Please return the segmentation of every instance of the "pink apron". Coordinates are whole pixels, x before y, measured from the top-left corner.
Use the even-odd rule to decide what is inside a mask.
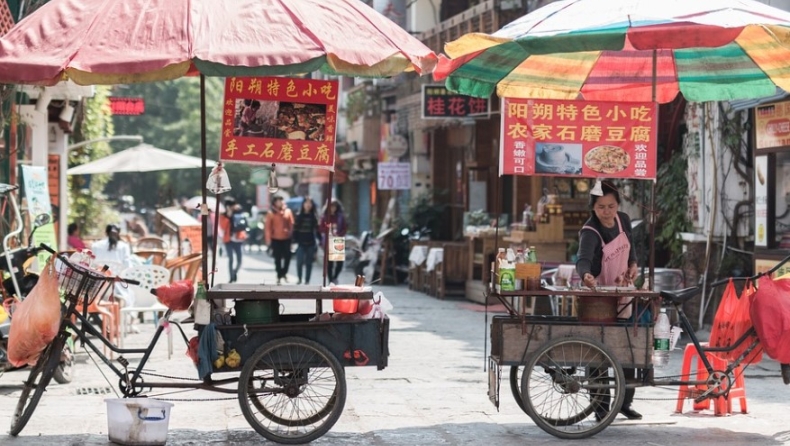
[[[602,244],[602,258],[601,271],[596,280],[599,286],[625,286],[631,245],[619,219],[619,215],[616,215],[616,221],[620,232],[611,242],[605,243],[600,233],[594,228],[590,226],[585,226],[581,229],[588,229],[598,234]],[[631,297],[621,297],[618,302],[617,315],[618,318],[630,318],[632,314]]]

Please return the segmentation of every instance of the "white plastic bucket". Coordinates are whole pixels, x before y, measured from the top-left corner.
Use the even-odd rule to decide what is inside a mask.
[[[109,440],[122,445],[149,446],[165,445],[167,440],[171,403],[149,398],[127,398],[125,399],[106,399],[108,422],[108,432]]]

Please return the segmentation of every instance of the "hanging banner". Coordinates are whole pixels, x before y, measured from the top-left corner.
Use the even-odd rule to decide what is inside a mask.
[[[500,175],[535,175],[654,179],[656,175],[657,141],[657,104],[590,101],[572,101],[504,98],[502,105],[502,118],[500,158]]]
[[[272,164],[322,168],[334,171],[336,125],[337,121],[338,85],[337,81],[294,78],[268,77],[232,77],[226,79],[220,157],[221,161],[260,164]]]
[[[755,107],[755,123],[756,149],[763,149],[790,146],[790,101],[784,101],[786,102],[772,103]]]
[[[48,169],[42,166],[21,166],[25,200],[28,211],[26,224],[28,229],[32,231],[32,226],[33,222],[38,215],[47,214],[52,218],[52,211],[48,181]],[[43,242],[55,250],[59,249],[53,223],[49,223],[35,230],[33,244],[37,245]],[[50,257],[50,253],[46,251],[41,251],[38,256],[41,265]]]
[[[768,165],[768,156],[763,155],[755,157],[754,166],[755,177],[754,181],[755,201],[755,241],[754,239],[755,246],[762,247],[768,247],[768,187],[767,183]]]

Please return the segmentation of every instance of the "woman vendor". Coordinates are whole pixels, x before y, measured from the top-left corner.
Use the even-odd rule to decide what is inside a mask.
[[[620,198],[618,190],[611,183],[598,181],[591,192],[589,205],[592,212],[590,217],[581,229],[576,270],[584,285],[592,289],[598,286],[626,286],[632,284],[638,273],[635,247],[632,241],[630,219],[626,213],[619,212]],[[643,417],[631,407],[635,392],[635,388],[626,389],[620,413],[630,420],[637,420]],[[599,403],[595,410],[597,420],[603,419],[609,409],[610,394],[598,396]],[[636,375],[636,369],[624,369],[625,379],[633,379]]]

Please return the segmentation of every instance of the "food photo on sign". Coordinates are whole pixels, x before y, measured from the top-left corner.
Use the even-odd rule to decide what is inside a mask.
[[[593,101],[547,100],[504,98],[503,103],[504,117],[501,130],[500,175],[536,175],[654,179],[656,174],[657,105],[650,103],[632,103]]]

